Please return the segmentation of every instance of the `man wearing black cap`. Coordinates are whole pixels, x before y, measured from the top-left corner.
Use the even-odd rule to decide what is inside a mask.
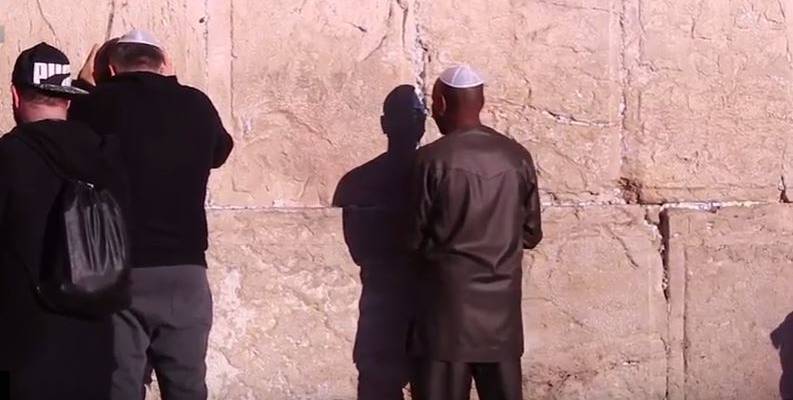
[[[113,151],[112,137],[100,137],[84,124],[66,121],[70,99],[85,92],[71,86],[70,65],[68,58],[55,47],[42,43],[21,53],[14,67],[11,90],[16,127],[0,139],[0,322],[0,371],[9,371],[10,399],[105,399],[109,396],[113,369],[112,346],[113,331],[110,317],[88,320],[54,313],[43,307],[33,288],[42,266],[43,254],[53,248],[53,238],[46,235],[49,217],[64,182],[60,174],[102,187],[121,187],[114,161],[121,155]]]
[[[138,400],[142,398],[148,366],[154,367],[164,399],[203,399],[207,397],[205,358],[212,319],[212,301],[206,273],[207,224],[204,206],[210,170],[221,166],[230,154],[232,141],[209,98],[197,89],[181,85],[174,76],[166,76],[167,63],[164,52],[153,36],[143,31],[133,30],[108,47],[107,56],[111,77],[98,85],[74,111],[72,117],[86,122],[98,132],[116,134],[120,137],[125,172],[130,184],[130,206],[127,213],[132,245],[132,307],[114,317],[117,368],[113,378],[112,400]]]

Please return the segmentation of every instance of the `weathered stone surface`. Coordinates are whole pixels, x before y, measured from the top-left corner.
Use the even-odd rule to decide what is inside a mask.
[[[408,12],[397,2],[384,0],[366,2],[366,6],[350,6],[332,2],[298,2],[278,4],[249,0],[233,2],[232,15],[232,107],[237,146],[229,164],[216,180],[211,200],[216,205],[311,206],[329,205],[337,182],[349,170],[381,152],[385,143],[379,121],[384,98],[397,85],[415,83],[411,63],[405,47]]]
[[[562,201],[611,200],[620,197],[619,187],[621,148],[620,139],[621,117],[619,1],[471,1],[460,7],[461,2],[450,0],[419,1],[421,44],[428,50],[427,89],[431,89],[433,81],[444,68],[456,63],[469,63],[482,70],[488,82],[487,89],[486,122],[514,137],[534,152],[543,190],[549,199]]]
[[[0,41],[0,80],[8,82],[19,52],[44,40],[64,51],[71,60],[74,76],[79,71],[93,44],[102,42],[110,37],[117,37],[134,27],[146,29],[154,33],[161,41],[171,57],[180,80],[184,83],[204,89],[207,85],[205,26],[201,20],[206,14],[204,3],[188,0],[161,0],[92,2],[36,1],[0,1],[0,26],[4,27],[4,40]],[[4,84],[0,98],[0,129],[3,133],[13,126],[9,92]]]
[[[793,297],[789,294],[793,281],[793,252],[791,246],[793,207],[781,205],[751,208],[727,208],[714,213],[678,210],[668,211],[669,248],[669,271],[672,324],[670,330],[671,354],[676,355],[670,361],[670,399],[780,399],[780,355],[774,346],[781,347],[790,375],[793,341]],[[783,398],[793,395],[789,374]]]
[[[357,303],[359,294],[358,271],[347,253],[341,228],[341,212],[333,211],[307,212],[213,212],[211,218],[210,277],[213,283],[215,306],[215,319],[211,339],[209,383],[213,397],[220,399],[354,399],[356,376],[351,354],[357,316]]]
[[[341,212],[319,210],[286,212],[218,211],[211,214],[210,273],[214,288],[216,318],[209,361],[211,391],[216,398],[305,399],[355,399],[356,372],[352,359],[360,291],[359,270],[346,251]],[[663,272],[659,250],[660,237],[655,226],[647,222],[644,209],[637,207],[588,209],[554,208],[545,212],[547,238],[538,251],[528,256],[524,307],[527,347],[525,359],[526,399],[621,398],[660,398],[665,391],[666,355],[663,344],[666,328],[666,305],[661,288]],[[363,208],[352,213],[371,213]]]
[[[790,88],[793,81],[789,48],[790,28],[785,16],[793,13],[793,3],[773,0],[720,2],[716,1],[693,2],[684,0],[667,1],[631,0],[626,3],[626,61],[629,73],[625,145],[626,153],[625,175],[640,188],[640,199],[644,202],[744,200],[777,200],[780,196],[778,185],[783,174],[783,161],[791,127]]]
[[[524,313],[527,348],[524,358],[526,399],[663,399],[666,388],[666,355],[665,346],[667,312],[663,291],[663,267],[660,254],[661,238],[655,225],[647,221],[645,209],[638,207],[584,209],[552,208],[544,213],[544,230],[548,235],[536,252],[530,252],[527,261],[530,272],[524,282]]]
[[[206,89],[208,77],[207,62],[207,14],[206,1],[182,0],[136,0],[134,1],[113,1],[109,16],[105,15],[108,24],[106,28],[109,37],[118,37],[133,28],[145,29],[155,34],[162,43],[171,58],[180,81],[184,84]]]
[[[92,43],[103,38],[107,29],[107,18],[110,8],[106,1],[94,6],[95,12],[89,13],[69,2],[3,1],[0,4],[0,25],[4,27],[4,40],[0,42],[0,79],[3,83],[0,87],[0,134],[7,132],[14,126],[11,109],[11,97],[8,86],[15,61],[20,51],[30,47],[40,42],[45,41],[64,50],[73,61],[75,70],[82,65],[80,61],[90,49]],[[80,27],[80,31],[76,32],[73,27]]]
[[[788,374],[793,374],[793,301],[791,297],[790,206],[723,209],[717,213],[673,210],[666,216],[669,303],[665,301],[658,207],[592,206],[590,201],[658,203],[684,201],[779,200],[781,184],[793,182],[793,153],[791,95],[792,0],[667,0],[377,0],[353,4],[337,1],[170,0],[104,1],[0,0],[0,80],[9,78],[17,52],[44,39],[65,50],[77,70],[92,44],[137,26],[154,31],[169,49],[181,81],[208,91],[238,143],[228,164],[212,176],[210,272],[217,306],[208,374],[213,399],[354,399],[357,386],[353,352],[358,324],[361,289],[360,264],[383,265],[371,252],[390,251],[388,236],[368,231],[353,245],[343,223],[388,219],[368,195],[395,202],[403,192],[394,182],[404,171],[389,164],[380,119],[383,98],[398,84],[416,84],[427,95],[438,72],[452,63],[467,62],[482,70],[488,80],[486,122],[525,144],[536,156],[545,201],[576,204],[582,208],[549,208],[545,214],[546,241],[528,257],[524,307],[528,351],[524,359],[526,399],[662,398],[668,389],[669,398],[779,399],[780,356]],[[330,205],[340,178],[351,171],[348,181],[366,182],[364,195],[353,190],[345,211],[315,208]],[[0,131],[12,127],[9,97],[0,86]],[[425,141],[438,138],[431,119]],[[793,396],[793,388],[782,385],[783,394]]]

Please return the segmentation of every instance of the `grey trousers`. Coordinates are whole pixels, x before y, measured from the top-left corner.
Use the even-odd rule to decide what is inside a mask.
[[[117,367],[113,374],[111,400],[143,400],[145,395],[144,383],[149,380],[152,367],[156,374],[163,400],[181,400],[206,399],[208,394],[205,381],[206,371],[205,359],[212,320],[212,299],[205,268],[195,264],[133,269],[131,275],[132,306],[114,316],[114,351]]]

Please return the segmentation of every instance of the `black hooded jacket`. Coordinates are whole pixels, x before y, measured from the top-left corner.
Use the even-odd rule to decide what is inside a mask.
[[[32,379],[48,382],[47,376],[53,369],[62,376],[68,376],[69,369],[82,370],[81,376],[86,377],[93,371],[94,378],[89,381],[99,389],[108,382],[106,370],[112,370],[112,327],[109,319],[90,321],[76,319],[50,313],[40,306],[34,294],[32,276],[38,269],[42,253],[47,248],[43,238],[48,215],[64,182],[53,170],[40,154],[45,154],[65,175],[95,184],[99,187],[115,188],[115,193],[123,193],[124,185],[114,164],[118,158],[116,145],[111,137],[100,137],[83,124],[64,121],[46,120],[18,126],[0,139],[0,370],[16,371],[31,371],[16,377],[17,382]],[[51,388],[60,392],[83,396],[84,392],[73,392],[68,388],[80,383],[80,379],[69,378],[76,382],[63,381],[65,386]],[[48,389],[43,385],[34,385],[29,388],[37,391]]]

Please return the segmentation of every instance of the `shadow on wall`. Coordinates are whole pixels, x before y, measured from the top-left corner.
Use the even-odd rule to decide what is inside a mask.
[[[403,389],[407,384],[410,372],[410,363],[406,352],[409,323],[413,308],[413,275],[402,246],[407,219],[408,187],[411,167],[417,146],[424,134],[426,119],[423,108],[413,86],[404,85],[393,89],[385,99],[381,119],[382,133],[388,137],[388,147],[386,152],[347,173],[341,180],[335,192],[333,206],[343,207],[343,227],[346,242],[353,260],[361,269],[362,294],[359,303],[360,313],[353,355],[359,374],[358,400],[380,400],[403,399]]]
[[[771,335],[771,339],[774,346],[779,352],[780,360],[782,368],[782,376],[780,379],[780,392],[782,400],[793,400],[793,313],[790,313],[780,325]]]

